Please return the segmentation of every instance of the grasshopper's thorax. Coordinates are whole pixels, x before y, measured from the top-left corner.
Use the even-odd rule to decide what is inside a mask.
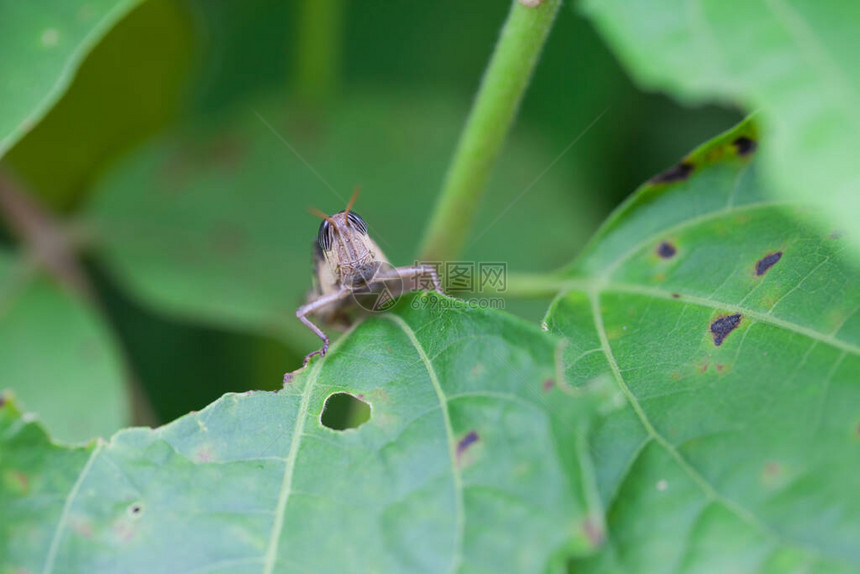
[[[343,286],[354,287],[365,285],[370,282],[385,259],[375,242],[368,236],[366,224],[358,214],[350,211],[341,211],[324,220],[320,226],[317,241],[319,248],[335,279]]]

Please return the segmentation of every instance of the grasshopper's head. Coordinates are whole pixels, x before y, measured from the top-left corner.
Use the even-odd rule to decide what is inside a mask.
[[[366,222],[357,214],[348,208],[331,216],[325,216],[319,228],[317,239],[317,247],[335,276],[343,286],[358,286],[367,284],[373,277],[379,267],[381,261],[377,246],[368,235]]]

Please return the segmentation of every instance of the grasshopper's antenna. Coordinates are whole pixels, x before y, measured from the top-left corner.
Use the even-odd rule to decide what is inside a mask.
[[[360,192],[361,186],[356,186],[353,193],[352,197],[348,203],[344,213],[344,217],[347,218]]]
[[[312,207],[309,207],[308,210],[311,214],[315,215],[327,221],[334,226],[335,229],[339,229],[337,223],[330,217],[322,211]]]

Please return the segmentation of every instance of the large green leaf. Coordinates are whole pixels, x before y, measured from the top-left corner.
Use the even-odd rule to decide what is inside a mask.
[[[589,553],[602,541],[603,525],[587,450],[587,427],[595,409],[606,403],[599,391],[609,388],[594,380],[593,394],[574,390],[558,377],[555,359],[558,341],[503,313],[474,310],[432,294],[404,300],[399,310],[365,322],[335,345],[324,361],[316,360],[281,391],[228,394],[205,409],[158,429],[132,428],[84,449],[62,449],[50,444],[40,426],[22,419],[11,402],[0,409],[0,570],[15,572],[377,572],[559,572],[568,556]],[[371,404],[372,418],[356,430],[334,431],[320,424],[325,399],[338,391],[352,394]]]
[[[39,272],[25,260],[0,252],[0,391],[11,388],[26,408],[38,414],[54,437],[67,441],[86,441],[98,435],[106,437],[129,423],[130,408],[119,350],[102,318],[88,304]]]
[[[34,3],[15,0],[1,0],[0,5],[0,70],[0,157],[39,121],[59,98],[69,85],[76,70],[85,56],[116,22],[141,0],[53,0]]]
[[[810,209],[763,195],[753,156],[757,138],[752,125],[746,123],[710,142],[640,189],[606,224],[578,262],[565,273],[570,283],[550,308],[546,320],[548,329],[569,338],[564,360],[568,381],[586,380],[604,374],[613,377],[628,405],[602,420],[591,441],[600,493],[608,514],[609,541],[601,555],[576,565],[575,572],[856,572],[860,567],[860,429],[860,273],[845,261],[843,239],[809,230]]]
[[[770,143],[763,151],[762,171],[778,194],[818,202],[854,242],[855,248],[860,245],[860,228],[856,224],[856,214],[860,212],[860,178],[855,157],[860,145],[860,69],[855,62],[860,49],[860,3],[807,0],[770,0],[751,2],[739,0],[697,0],[689,3],[678,0],[589,0],[582,4],[632,73],[645,87],[662,89],[685,100],[696,102],[719,100],[740,103],[753,110],[759,110]]]
[[[6,154],[4,161],[33,194],[52,207],[67,209],[79,204],[81,196],[91,189],[88,185],[105,165],[127,151],[130,146],[164,126],[176,113],[185,91],[194,37],[189,19],[177,0],[149,0],[133,10],[113,27],[82,61],[67,91],[33,129],[25,134]],[[50,169],[46,169],[46,158],[50,158]]]
[[[227,326],[272,331],[300,341],[309,348],[316,340],[294,317],[311,284],[311,246],[320,221],[306,211],[310,205],[331,213],[342,209],[357,184],[364,189],[355,208],[368,221],[371,234],[395,265],[410,264],[463,119],[461,109],[444,98],[396,98],[374,94],[354,97],[333,110],[325,119],[317,122],[282,101],[242,106],[220,121],[205,119],[196,127],[182,130],[152,143],[118,166],[99,186],[84,219],[98,239],[100,255],[128,289],[150,305],[172,313]],[[494,182],[492,200],[477,228],[482,240],[472,245],[464,258],[469,261],[506,261],[509,266],[529,270],[551,269],[570,259],[584,240],[595,217],[579,195],[568,192],[588,185],[561,168],[547,173],[539,189],[528,189],[553,160],[553,154],[526,133],[512,147]],[[517,204],[518,216],[495,220],[500,212],[527,189],[533,195]],[[516,233],[519,241],[505,240]]]

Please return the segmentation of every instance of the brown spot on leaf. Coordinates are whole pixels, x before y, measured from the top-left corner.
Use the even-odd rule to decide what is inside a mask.
[[[245,150],[245,146],[241,139],[234,135],[230,134],[226,134],[207,142],[206,148],[204,156],[204,161],[208,160],[220,166],[230,168],[236,167],[241,163]]]
[[[14,492],[21,495],[25,495],[28,493],[30,484],[28,475],[18,470],[10,470],[6,475],[8,484]]]
[[[785,475],[785,469],[783,465],[775,461],[768,461],[762,466],[761,480],[764,485],[770,487],[775,487],[782,483]]]
[[[241,255],[246,250],[247,244],[247,238],[245,232],[237,226],[225,224],[217,227],[212,231],[211,238],[211,244],[212,248],[218,255],[227,256]]]
[[[751,154],[755,152],[757,148],[757,142],[745,136],[741,136],[733,141],[733,145],[736,149],[739,156],[746,156]]]
[[[672,243],[664,241],[659,244],[657,248],[657,252],[658,256],[664,259],[669,259],[676,255],[677,251],[676,247]]]
[[[6,399],[4,395],[0,394],[0,408],[2,408],[6,403]]]
[[[686,161],[682,161],[674,166],[652,178],[648,183],[655,184],[666,184],[686,180],[694,170],[694,165]]]
[[[712,333],[715,345],[720,346],[728,335],[739,326],[742,318],[741,314],[738,313],[720,317],[711,323],[710,328],[710,332]]]
[[[205,463],[210,462],[213,460],[212,452],[208,447],[204,446],[197,452],[195,458],[197,462]]]
[[[92,525],[88,521],[84,520],[74,520],[71,524],[72,530],[78,535],[85,538],[92,538],[93,532]]]
[[[458,462],[464,453],[468,450],[470,446],[479,441],[480,437],[476,431],[473,430],[469,432],[458,442],[456,454]]]
[[[782,472],[782,466],[776,462],[770,461],[765,464],[763,472],[766,478],[774,478],[779,476]]]
[[[756,262],[755,270],[757,276],[761,276],[764,274],[780,260],[783,254],[782,250],[768,254]]]
[[[672,293],[672,297],[676,299],[678,299],[680,298],[680,294],[678,293]]]
[[[114,525],[112,529],[114,534],[117,539],[123,542],[127,542],[131,540],[136,534],[136,529],[127,523],[127,518],[125,522],[119,522]]]
[[[715,365],[716,370],[720,372],[722,372],[724,369],[724,365],[719,363]]]
[[[592,545],[594,547],[599,547],[603,542],[605,538],[605,534],[598,521],[592,517],[588,516],[583,523],[583,530],[588,540]]]
[[[542,386],[544,391],[547,392],[551,390],[555,385],[555,381],[551,378],[549,378],[544,381]]]

